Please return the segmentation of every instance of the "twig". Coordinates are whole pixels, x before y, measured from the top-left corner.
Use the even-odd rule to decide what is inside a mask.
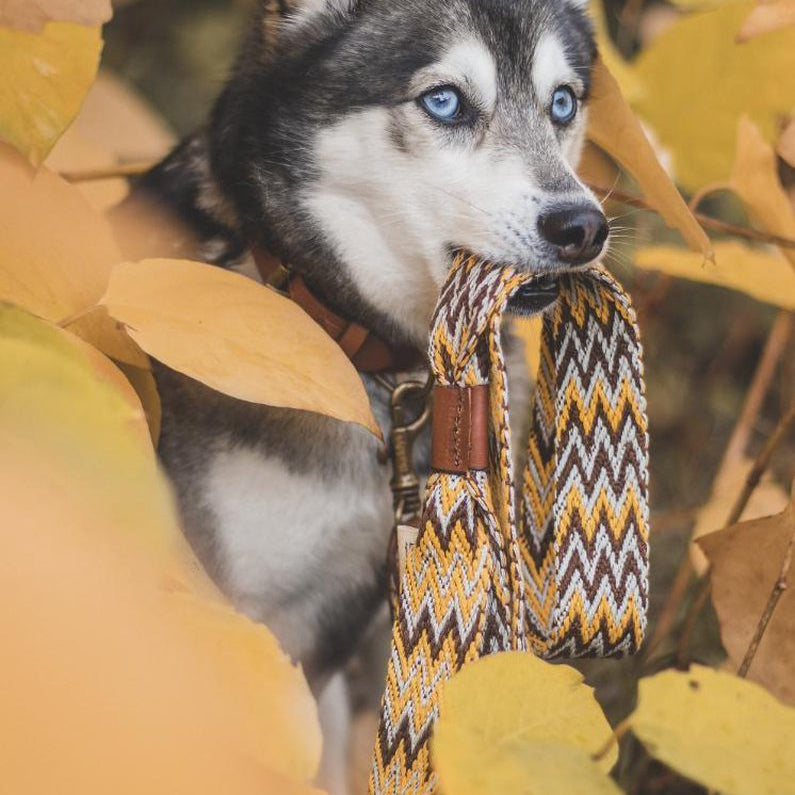
[[[726,524],[730,526],[738,522],[762,476],[767,469],[775,451],[795,423],[795,402],[794,400],[788,411],[779,423],[755,461],[747,477],[743,490],[736,500]]]
[[[597,751],[590,757],[594,762],[598,762],[602,760],[609,754],[611,750],[629,731],[631,727],[630,719],[628,718],[619,723],[616,727],[607,742]]]
[[[788,586],[788,578],[792,563],[795,550],[795,522],[779,576],[774,586],[764,611],[742,663],[738,671],[738,676],[742,678],[746,677],[755,658],[766,631],[780,601],[781,597]]]
[[[61,178],[70,183],[78,183],[117,178],[127,178],[140,175],[151,169],[159,161],[149,161],[136,163],[124,164],[98,169],[92,169],[76,171],[68,171],[60,172]]]
[[[701,225],[714,231],[724,232],[755,241],[772,244],[785,248],[795,248],[795,239],[784,237],[763,232],[747,226],[734,224],[697,212],[694,215]],[[603,198],[608,197],[612,200],[637,208],[654,212],[659,212],[652,204],[637,196],[610,189],[599,185],[588,183],[588,187]]]

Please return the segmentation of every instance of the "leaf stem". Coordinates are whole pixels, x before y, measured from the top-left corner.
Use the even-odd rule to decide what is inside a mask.
[[[627,718],[616,726],[606,743],[596,752],[591,757],[594,762],[598,762],[604,759],[610,752],[613,747],[618,744],[623,737],[628,733],[631,728],[630,718]]]
[[[698,212],[692,213],[696,219],[703,226],[714,231],[723,232],[759,242],[773,244],[783,248],[795,248],[795,239],[767,233],[742,225],[733,224]],[[647,211],[658,212],[654,206],[640,197],[594,184],[588,183],[588,187],[603,198],[608,197],[612,200]]]
[[[140,175],[146,172],[156,165],[158,160],[124,164],[101,168],[60,172],[60,177],[66,181],[74,184],[78,183],[96,181],[117,178],[127,178]]]

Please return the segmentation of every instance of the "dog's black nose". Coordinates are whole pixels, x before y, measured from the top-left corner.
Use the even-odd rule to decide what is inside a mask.
[[[558,256],[561,261],[570,265],[582,265],[592,261],[600,255],[609,233],[608,223],[603,213],[597,209],[586,205],[570,205],[557,207],[542,214],[538,222],[539,230],[544,239],[558,249]]]

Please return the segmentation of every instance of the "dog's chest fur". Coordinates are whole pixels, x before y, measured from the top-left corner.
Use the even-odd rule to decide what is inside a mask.
[[[379,461],[380,442],[366,430],[313,414],[253,405],[230,399],[161,366],[156,373],[165,408],[160,453],[179,498],[185,532],[210,574],[241,611],[272,628],[291,657],[301,661],[311,682],[317,684],[344,662],[384,597],[386,556],[393,518],[389,485],[390,467]],[[383,389],[369,384],[375,414],[386,425]]]

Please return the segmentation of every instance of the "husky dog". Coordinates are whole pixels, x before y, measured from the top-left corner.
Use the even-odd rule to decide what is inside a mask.
[[[600,206],[574,173],[584,139],[594,43],[583,0],[262,0],[231,77],[205,129],[189,138],[139,183],[131,201],[145,197],[171,209],[193,230],[203,260],[253,273],[249,251],[253,245],[287,262],[328,307],[395,345],[426,349],[431,315],[454,250],[464,249],[491,260],[551,274],[586,264],[601,255],[609,230]],[[241,610],[272,628],[318,690],[345,661],[384,598],[385,556],[393,521],[388,465],[378,463],[379,442],[363,429],[311,414],[252,405],[229,399],[161,367],[158,376],[164,411],[161,457],[175,484],[188,537],[212,575]],[[365,377],[375,412],[388,434],[387,392]]]

